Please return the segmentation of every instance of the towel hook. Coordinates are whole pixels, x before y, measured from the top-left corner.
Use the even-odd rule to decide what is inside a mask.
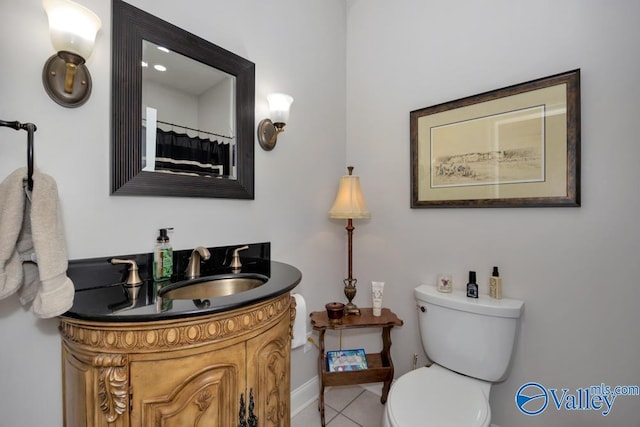
[[[21,123],[17,121],[8,121],[0,120],[0,126],[12,128],[16,130],[26,130],[28,134],[27,139],[27,159],[28,176],[27,178],[28,188],[31,192],[33,189],[34,153],[33,135],[37,128],[33,123]]]

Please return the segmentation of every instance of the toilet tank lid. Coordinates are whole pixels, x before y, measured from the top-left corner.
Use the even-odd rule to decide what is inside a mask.
[[[466,297],[466,293],[459,290],[454,290],[450,293],[439,292],[435,286],[426,285],[422,284],[414,289],[414,294],[416,299],[423,302],[453,309],[490,316],[514,318],[519,318],[524,308],[524,302],[519,300],[506,298],[500,299],[495,299],[491,298],[487,295],[481,294],[478,299]]]

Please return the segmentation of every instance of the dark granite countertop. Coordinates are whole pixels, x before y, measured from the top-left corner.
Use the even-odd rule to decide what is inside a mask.
[[[239,274],[261,275],[269,278],[265,283],[255,288],[237,294],[209,299],[207,308],[199,308],[193,300],[173,300],[170,308],[165,308],[159,311],[152,291],[153,281],[147,272],[149,269],[148,254],[123,256],[118,258],[137,259],[143,283],[135,308],[122,311],[113,311],[112,307],[127,300],[122,284],[126,271],[126,266],[111,266],[108,262],[109,258],[86,260],[71,262],[68,274],[74,281],[76,291],[72,308],[61,316],[91,321],[114,322],[142,322],[199,316],[231,310],[247,306],[276,297],[290,291],[298,285],[303,274],[292,265],[269,260],[270,247],[267,243],[251,245],[246,257],[241,257],[243,265]],[[221,266],[214,268],[203,265],[201,277],[213,275],[231,274],[230,267]],[[209,265],[214,265],[229,247],[212,249],[212,261]],[[184,252],[188,255],[191,251],[177,251],[174,263],[180,268],[184,263]],[[176,282],[184,280],[178,273],[171,281]],[[114,280],[114,270],[118,278]]]

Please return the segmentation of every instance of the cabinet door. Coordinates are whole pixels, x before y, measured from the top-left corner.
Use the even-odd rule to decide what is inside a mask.
[[[198,427],[227,427],[237,425],[239,406],[239,395],[245,390],[246,362],[246,352],[244,342],[221,349],[193,354],[193,352],[180,352],[176,355],[165,354],[166,358],[159,360],[149,360],[132,362],[130,366],[132,393],[131,425],[138,427]]]
[[[259,336],[247,341],[247,392],[253,391],[256,413],[259,427],[290,427],[290,355],[291,347],[290,328],[291,320],[288,313],[273,327]]]

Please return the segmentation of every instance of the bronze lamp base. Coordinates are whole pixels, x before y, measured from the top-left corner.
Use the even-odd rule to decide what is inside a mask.
[[[361,315],[360,309],[351,301],[355,296],[357,291],[356,287],[357,279],[354,278],[344,279],[345,288],[344,289],[345,296],[347,297],[348,301],[344,309],[344,315]]]

